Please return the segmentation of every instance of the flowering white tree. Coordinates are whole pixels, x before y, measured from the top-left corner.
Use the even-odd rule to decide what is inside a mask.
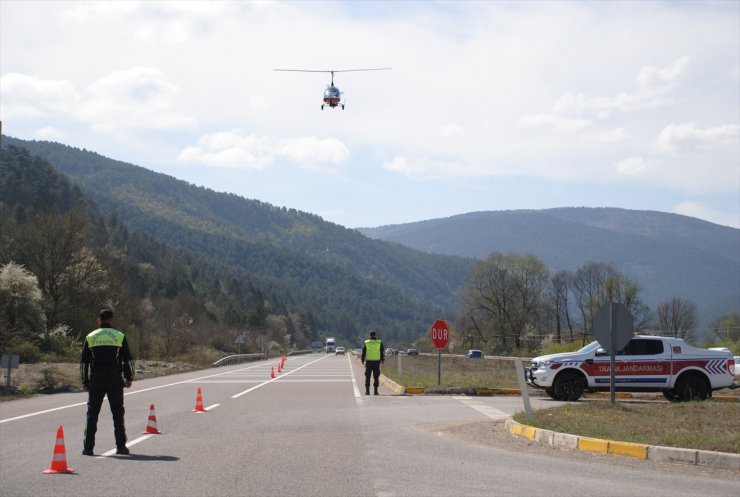
[[[5,351],[20,341],[34,341],[43,336],[45,319],[42,307],[42,293],[38,286],[38,279],[29,271],[22,266],[12,261],[0,268],[0,350]]]

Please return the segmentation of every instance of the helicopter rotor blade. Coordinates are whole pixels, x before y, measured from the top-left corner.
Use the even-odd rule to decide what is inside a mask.
[[[393,68],[365,68],[363,69],[336,70],[316,70],[294,69],[272,69],[275,71],[298,72],[316,72],[327,73],[348,72],[369,71],[390,70]]]

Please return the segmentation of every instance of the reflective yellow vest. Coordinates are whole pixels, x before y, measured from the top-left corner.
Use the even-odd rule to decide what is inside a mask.
[[[107,346],[122,347],[125,335],[121,332],[113,328],[100,328],[95,330],[87,335],[86,339],[88,347]]]
[[[382,341],[375,339],[369,339],[364,342],[365,344],[366,352],[365,359],[371,361],[379,361],[381,358],[381,345]]]

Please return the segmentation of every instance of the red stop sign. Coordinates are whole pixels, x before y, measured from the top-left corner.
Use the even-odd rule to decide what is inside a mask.
[[[438,319],[433,324],[431,330],[431,338],[436,349],[443,349],[447,346],[449,339],[449,329],[447,324],[444,320]]]

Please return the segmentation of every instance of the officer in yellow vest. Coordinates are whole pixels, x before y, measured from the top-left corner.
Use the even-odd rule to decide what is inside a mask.
[[[131,387],[133,380],[133,359],[125,335],[112,327],[113,312],[109,309],[102,309],[97,320],[98,328],[87,335],[83,346],[80,363],[80,373],[83,386],[88,392],[87,415],[84,434],[83,455],[94,455],[93,451],[98,418],[104,398],[107,395],[114,422],[114,432],[117,448],[116,453],[126,455],[130,453],[126,445],[126,437],[124,419],[124,400],[123,389]]]
[[[361,361],[365,366],[365,394],[369,395],[370,380],[371,374],[374,379],[374,394],[378,395],[379,380],[380,372],[380,366],[384,361],[384,347],[381,340],[377,339],[375,331],[369,331],[369,340],[365,340],[364,345],[362,350]]]

